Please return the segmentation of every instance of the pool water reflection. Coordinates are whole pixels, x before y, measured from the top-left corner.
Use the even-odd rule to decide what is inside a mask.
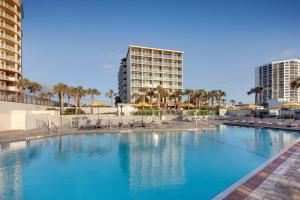
[[[73,135],[34,141],[1,144],[0,161],[0,199],[117,199],[210,199],[258,166],[282,149],[288,146],[299,138],[299,134],[295,132],[287,132],[275,130],[246,128],[230,126],[220,126],[216,130],[208,132],[153,132],[90,134]]]

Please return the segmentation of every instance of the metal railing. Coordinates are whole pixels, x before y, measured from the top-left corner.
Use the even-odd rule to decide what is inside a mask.
[[[4,92],[0,93],[0,101],[13,102],[17,103],[30,104],[46,106],[53,107],[57,107],[59,106],[59,102],[58,101],[54,101],[50,99],[43,98],[29,95],[19,94],[21,95],[13,94],[7,94]]]

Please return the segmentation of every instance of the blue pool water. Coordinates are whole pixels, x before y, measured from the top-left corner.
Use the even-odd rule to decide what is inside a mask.
[[[275,154],[295,141],[300,135],[295,132],[287,132],[275,130],[246,128],[230,126],[220,126],[217,130],[206,132],[153,132],[90,134],[72,135],[36,141],[1,144],[0,161],[0,199],[27,200],[59,200],[120,199],[124,200],[133,199],[151,200],[170,199],[174,200],[181,199],[210,199],[244,176]]]

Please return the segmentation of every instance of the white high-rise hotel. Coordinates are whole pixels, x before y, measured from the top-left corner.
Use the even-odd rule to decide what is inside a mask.
[[[123,103],[133,103],[134,101],[132,95],[136,93],[140,93],[141,88],[151,88],[153,89],[159,86],[167,90],[171,94],[177,90],[182,91],[183,87],[183,51],[178,51],[152,48],[137,46],[129,46],[126,58],[122,59],[119,71],[118,78],[118,89],[120,98]]]
[[[300,102],[300,89],[295,89],[291,87],[291,82],[300,76],[300,60],[296,59],[289,60],[277,61],[260,66],[256,68],[256,86],[260,86],[263,87],[263,91],[259,97],[260,103],[270,103],[271,101],[276,102]]]

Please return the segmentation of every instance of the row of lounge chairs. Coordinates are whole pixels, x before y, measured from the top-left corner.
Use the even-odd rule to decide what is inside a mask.
[[[82,129],[87,129],[106,128],[157,128],[161,126],[161,122],[159,121],[145,121],[137,120],[139,121],[133,120],[119,120],[99,119],[93,119],[91,120],[87,118],[83,118],[85,119],[76,119],[77,121],[72,123],[74,128],[75,127]]]
[[[289,119],[285,119],[267,118],[261,118],[263,119],[257,118],[240,118],[242,119],[237,119],[230,121],[233,123],[238,124],[262,126],[279,127],[289,127],[300,128],[300,120]]]

